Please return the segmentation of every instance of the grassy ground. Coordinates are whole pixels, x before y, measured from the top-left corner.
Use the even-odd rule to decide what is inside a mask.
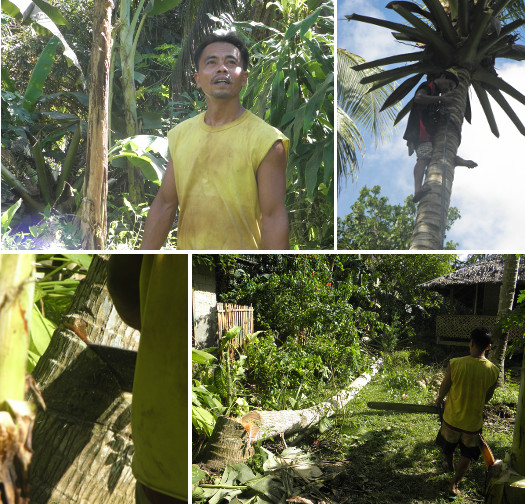
[[[323,488],[328,501],[340,504],[349,503],[361,504],[386,503],[429,503],[438,504],[450,501],[447,495],[449,476],[442,467],[443,458],[434,441],[440,425],[437,415],[423,414],[409,414],[371,410],[367,406],[367,401],[389,401],[427,404],[433,401],[444,371],[435,367],[391,361],[360,393],[347,407],[344,414],[335,419],[335,426],[309,441],[310,450],[316,451],[319,458],[343,461],[345,470]],[[504,391],[497,391],[487,411],[484,435],[496,459],[501,459],[511,449],[513,425],[510,417],[514,417],[518,391],[517,385],[510,384]],[[460,488],[462,494],[455,500],[459,503],[483,502],[483,491],[485,475],[485,465],[481,457],[472,466]]]

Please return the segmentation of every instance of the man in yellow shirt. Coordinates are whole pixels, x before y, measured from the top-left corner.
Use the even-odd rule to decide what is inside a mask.
[[[136,489],[136,504],[182,504],[188,501],[188,339],[187,335],[188,289],[188,257],[184,254],[155,255],[119,254],[112,255],[108,265],[108,287],[116,309],[125,323],[141,331],[140,340],[134,377],[131,422],[133,441],[135,450],[132,465],[133,473],[137,480]]]
[[[140,249],[159,249],[164,243],[179,207],[177,248],[189,250],[222,249],[237,250],[266,249],[289,249],[289,231],[287,211],[285,207],[286,169],[289,141],[282,133],[242,107],[239,96],[248,79],[248,52],[243,42],[233,33],[209,35],[195,51],[195,83],[204,93],[208,111],[179,124],[168,133],[169,160],[161,186],[150,208]]]
[[[440,404],[447,395],[442,425],[435,442],[443,449],[448,469],[454,472],[454,455],[455,447],[459,444],[461,454],[456,466],[454,477],[451,481],[449,491],[456,496],[459,492],[458,485],[470,467],[472,460],[476,460],[480,454],[480,437],[483,421],[483,412],[485,404],[490,400],[496,387],[500,370],[485,357],[485,353],[490,349],[492,337],[491,333],[485,327],[472,330],[470,344],[470,354],[464,357],[451,359],[440,388],[436,403]]]

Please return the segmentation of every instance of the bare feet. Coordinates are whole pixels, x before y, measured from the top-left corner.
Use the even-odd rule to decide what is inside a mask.
[[[465,166],[471,169],[477,167],[478,165],[477,163],[472,160],[465,160],[458,156],[456,156],[455,161],[455,165],[458,166]]]
[[[414,194],[413,198],[413,202],[416,203],[426,194],[432,190],[429,188],[427,188],[423,189],[423,188]]]
[[[456,496],[460,494],[457,483],[456,483],[453,481],[451,481],[449,488],[449,494]]]

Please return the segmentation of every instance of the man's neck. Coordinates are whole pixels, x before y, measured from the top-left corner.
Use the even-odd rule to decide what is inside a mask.
[[[210,101],[207,103],[208,107],[204,119],[205,124],[214,127],[228,124],[236,120],[243,114],[245,110],[237,99],[235,102],[227,100],[221,101]]]
[[[470,356],[474,358],[483,359],[485,359],[485,351],[484,351],[480,353],[474,350],[473,349],[470,353]]]

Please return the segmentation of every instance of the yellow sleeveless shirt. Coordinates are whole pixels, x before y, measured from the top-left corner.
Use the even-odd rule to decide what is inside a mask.
[[[289,141],[280,131],[269,125],[249,111],[245,111],[238,119],[228,124],[216,127],[208,126],[204,121],[205,113],[184,121],[168,132],[169,152],[174,165],[175,181],[180,210],[178,223],[177,248],[183,250],[228,249],[233,250],[261,249],[261,214],[256,177],[258,167],[274,143],[281,139],[288,155]]]
[[[469,356],[451,359],[450,364],[452,385],[447,397],[443,419],[451,426],[470,432],[476,432],[482,427],[486,393],[496,382],[499,374],[499,369],[487,359],[480,359]]]
[[[138,481],[149,488],[184,501],[188,500],[188,320],[188,259],[186,254],[156,255],[143,255],[140,282],[141,335],[134,378],[132,408],[132,433],[135,450],[132,465],[133,473]]]

